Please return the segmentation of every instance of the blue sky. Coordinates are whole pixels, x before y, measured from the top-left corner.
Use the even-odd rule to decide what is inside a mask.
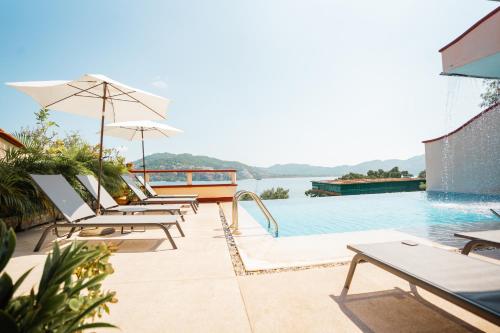
[[[146,142],[147,152],[186,152],[239,161],[260,166],[292,162],[325,165],[350,164],[372,159],[405,158],[425,152],[421,140],[438,136],[456,127],[480,111],[477,105],[482,86],[480,80],[440,77],[441,62],[438,50],[498,5],[491,1],[288,1],[262,0],[252,1],[2,1],[0,5],[0,82],[39,80],[74,79],[85,73],[100,73],[132,86],[153,92],[171,99],[167,123],[184,130],[183,134],[169,140]],[[3,115],[0,127],[11,132],[33,124],[37,105],[28,97],[2,84],[0,88],[0,105]],[[80,131],[89,141],[97,142],[98,120],[53,111],[53,119],[60,124],[60,132]],[[107,147],[125,146],[127,159],[140,157],[140,143],[106,138]]]

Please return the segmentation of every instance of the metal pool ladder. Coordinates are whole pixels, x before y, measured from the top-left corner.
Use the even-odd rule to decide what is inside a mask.
[[[249,195],[256,203],[267,220],[268,224],[268,231],[271,227],[271,224],[273,224],[275,232],[274,233],[275,237],[278,237],[279,232],[279,228],[278,224],[266,207],[263,203],[259,196],[253,192],[248,191],[244,190],[240,190],[233,196],[232,211],[232,223],[230,227],[236,235],[238,232],[238,200],[244,195]]]

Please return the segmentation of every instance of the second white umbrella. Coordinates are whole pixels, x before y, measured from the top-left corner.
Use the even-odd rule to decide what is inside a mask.
[[[104,135],[125,139],[130,141],[135,140],[141,140],[142,144],[142,150],[143,172],[144,179],[146,179],[146,166],[145,162],[144,139],[159,138],[168,138],[184,131],[165,124],[151,121],[128,121],[126,122],[113,123],[105,125],[104,130]]]

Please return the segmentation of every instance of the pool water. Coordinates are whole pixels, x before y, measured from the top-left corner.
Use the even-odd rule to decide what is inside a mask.
[[[281,200],[269,200],[263,201],[280,226],[280,237],[311,235],[383,229],[391,229],[401,231],[448,245],[457,246],[464,243],[453,236],[454,231],[471,231],[491,229],[500,229],[500,219],[491,212],[490,208],[500,208],[500,196],[483,196],[460,194],[450,194],[419,192],[404,192],[402,193],[391,193],[319,198],[300,198]],[[239,203],[263,226],[267,228],[267,222],[261,212],[253,201],[244,201]]]

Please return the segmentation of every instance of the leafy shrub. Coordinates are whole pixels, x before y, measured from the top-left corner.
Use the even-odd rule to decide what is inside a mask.
[[[34,129],[23,129],[14,135],[26,146],[21,149],[13,148],[7,150],[4,158],[0,159],[0,217],[14,216],[27,217],[37,213],[41,213],[51,209],[51,205],[37,187],[29,176],[30,173],[39,174],[61,174],[85,197],[85,193],[76,179],[76,174],[98,174],[98,146],[87,143],[75,132],[61,139],[57,138],[55,129],[58,125],[49,120],[48,110],[41,110],[36,113],[37,124]],[[116,150],[106,148],[103,153],[106,158],[103,164],[103,186],[113,195],[120,195],[124,194],[124,186],[118,176],[125,171],[124,158],[120,156]]]
[[[319,190],[313,189],[309,189],[304,192],[305,196],[312,197],[326,197],[333,196],[335,195],[330,192]]]
[[[384,171],[383,169],[375,170],[369,170],[366,175],[358,173],[351,172],[347,174],[338,178],[341,180],[366,179],[365,178],[371,179],[382,178],[406,178],[414,176],[407,171],[403,170],[400,171],[398,167],[395,167],[388,171]]]
[[[260,195],[260,198],[264,200],[283,199],[288,199],[289,197],[289,190],[281,187],[277,187],[276,190],[273,186],[273,188],[263,191]]]
[[[252,197],[248,194],[243,194],[240,198],[239,200],[244,201],[248,201],[252,200]]]
[[[485,88],[484,92],[480,94],[481,100],[480,107],[485,108],[487,108],[495,105],[499,103],[500,103],[500,80],[490,79],[492,80],[488,79],[487,80],[483,80],[483,85],[484,83]]]
[[[18,296],[13,295],[31,271],[27,271],[14,283],[9,275],[5,271],[0,278],[0,325],[3,333],[40,332],[56,332],[61,333],[78,332],[88,329],[116,326],[103,322],[94,322],[95,317],[101,317],[102,311],[109,312],[108,303],[116,301],[114,292],[102,292],[101,287],[101,282],[114,271],[108,261],[110,250],[105,246],[93,247],[87,246],[83,243],[74,243],[62,250],[55,242],[52,252],[46,259],[41,279],[36,290],[32,288],[29,294]],[[0,273],[4,270],[14,251],[16,241],[15,232],[0,221]]]

